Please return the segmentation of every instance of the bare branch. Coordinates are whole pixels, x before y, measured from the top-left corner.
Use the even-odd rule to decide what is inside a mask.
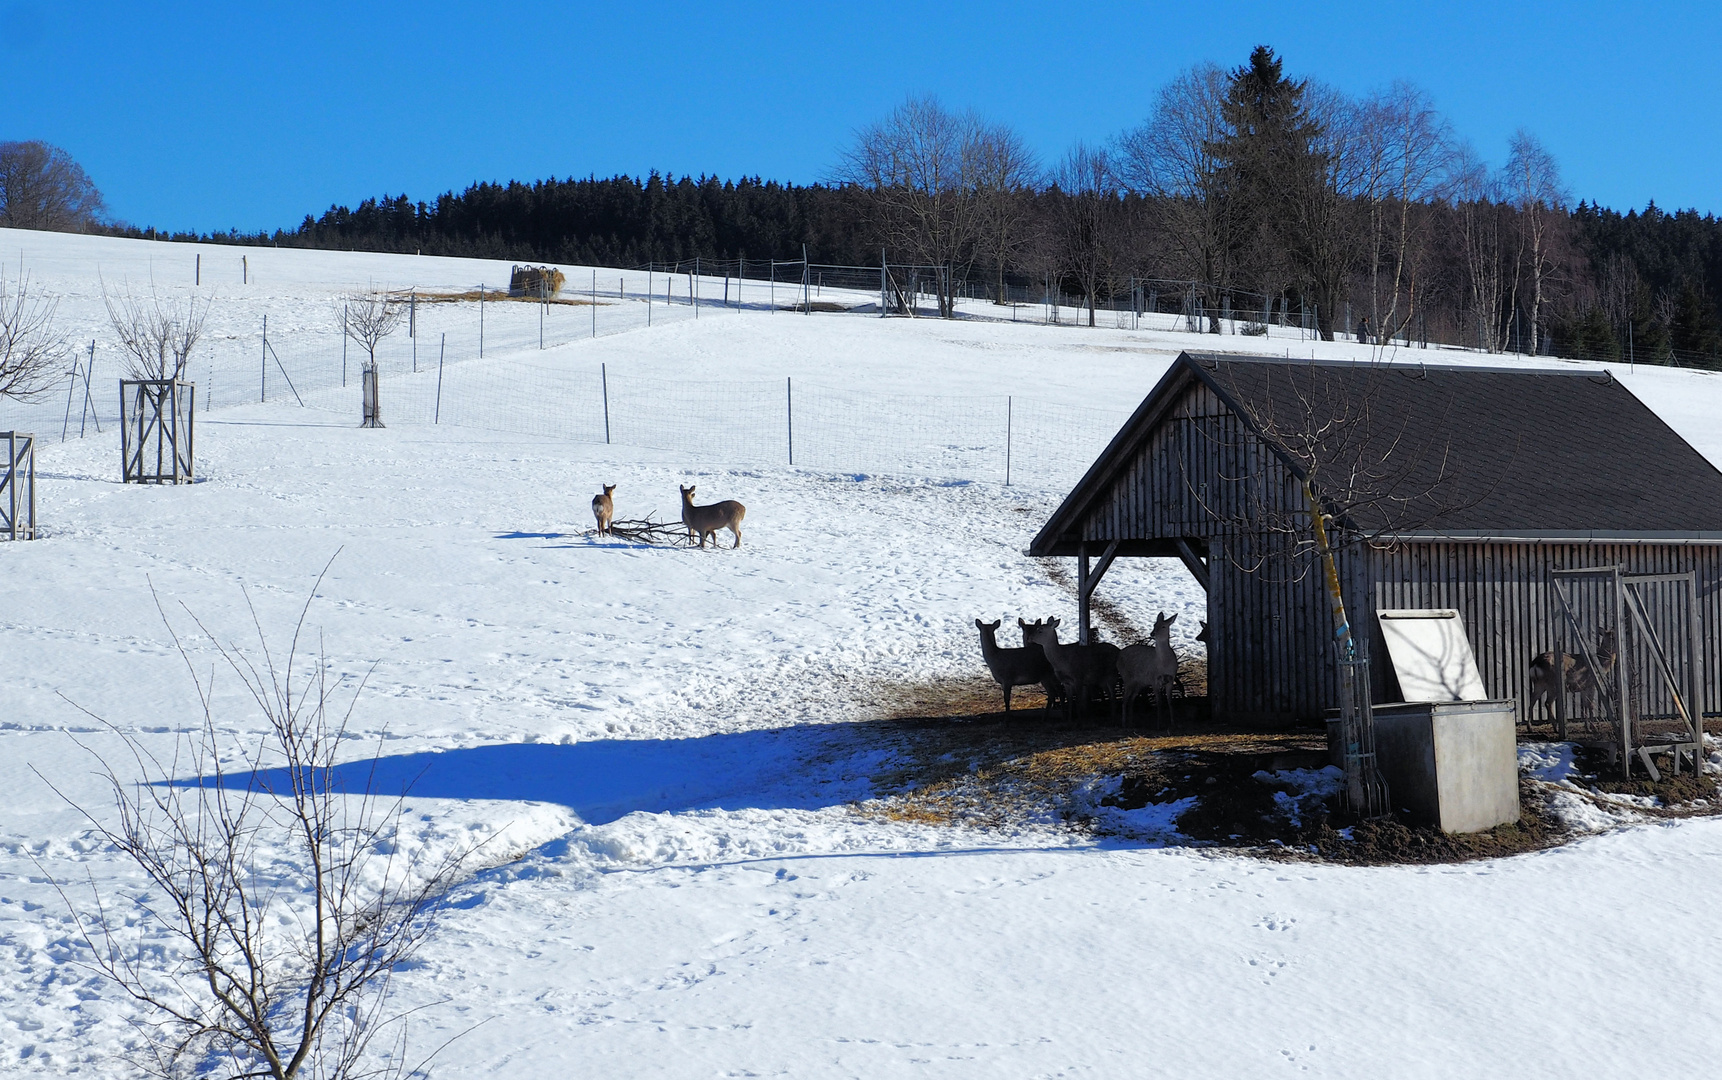
[[[375,365],[375,351],[381,341],[396,330],[406,315],[407,307],[399,297],[385,292],[373,291],[348,297],[341,303],[344,331],[348,337],[365,349],[371,365]]]
[[[198,727],[176,739],[172,757],[163,762],[130,733],[104,723],[125,745],[133,766],[123,772],[98,757],[115,803],[112,823],[73,802],[99,835],[137,864],[148,887],[119,906],[142,911],[145,924],[178,944],[166,960],[143,940],[90,878],[91,903],[78,905],[56,881],[96,969],[151,1012],[146,1070],[161,1077],[223,1073],[288,1080],[307,1075],[334,1078],[402,1074],[405,1058],[391,1053],[392,1067],[370,1068],[369,1048],[380,1033],[405,1021],[388,1006],[394,970],[419,948],[432,930],[434,907],[480,844],[432,857],[401,852],[398,842],[407,792],[389,796],[374,787],[376,755],[363,788],[343,792],[348,723],[362,683],[331,677],[326,655],[299,649],[309,601],[279,665],[253,611],[259,641],[256,661],[232,645],[215,645],[229,672],[242,682],[265,724],[258,746],[240,750],[244,769],[230,774],[214,702],[214,677],[200,678],[164,609],[161,616],[192,676],[202,713]],[[307,675],[295,671],[302,660],[314,665]]]
[[[9,286],[0,270],[0,396],[28,401],[45,394],[65,371],[69,357],[64,335],[53,328],[57,301],[32,290],[28,277],[21,277],[14,286]]]
[[[213,301],[213,294],[189,294],[182,303],[159,296],[152,283],[148,298],[134,296],[128,285],[123,292],[110,293],[103,283],[102,288],[103,301],[112,327],[127,358],[128,374],[135,379],[169,380],[183,378],[192,352],[200,338]]]

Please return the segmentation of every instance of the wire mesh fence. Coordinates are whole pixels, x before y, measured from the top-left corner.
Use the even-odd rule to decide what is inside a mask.
[[[623,269],[567,268],[559,296],[509,296],[506,281],[460,289],[394,291],[406,311],[401,327],[376,346],[384,423],[464,425],[591,442],[658,448],[729,462],[787,463],[825,469],[1053,484],[1072,482],[1105,444],[1127,414],[1004,396],[960,397],[871,393],[807,382],[665,380],[609,371],[549,350],[579,340],[702,319],[936,313],[938,277],[933,268],[901,264],[849,268],[797,261],[701,259]],[[343,332],[344,303],[326,295],[260,300],[237,296],[218,304],[183,376],[196,385],[200,413],[258,401],[284,401],[359,417],[359,372],[370,356]],[[1122,329],[1313,338],[1313,313],[1279,298],[1226,295],[1216,309],[1191,282],[1132,279],[1121,293],[1096,309],[1096,323]],[[0,428],[27,431],[48,442],[95,432],[119,420],[118,381],[130,374],[113,342],[92,323],[71,371],[53,393],[30,404],[0,400]],[[958,282],[958,317],[1071,324],[1087,323],[1089,311],[1050,280],[1036,286]]]
[[[558,299],[510,298],[487,287],[458,295],[411,290],[398,295],[407,309],[399,328],[376,345],[382,423],[459,425],[571,440],[669,450],[710,462],[793,465],[859,473],[912,474],[963,480],[1055,485],[1073,481],[1113,435],[1128,413],[998,395],[968,397],[877,393],[798,380],[693,380],[628,374],[551,349],[569,342],[683,320],[787,313],[788,304],[803,304],[806,284],[816,300],[844,303],[843,311],[878,299],[852,279],[818,281],[818,271],[797,265],[772,287],[770,279],[680,274],[659,269],[588,272],[584,297],[573,274]],[[361,419],[361,371],[371,355],[342,332],[344,310],[339,301],[277,304],[262,314],[227,304],[192,354],[183,378],[196,384],[199,414],[257,402],[284,403]],[[0,425],[33,432],[49,442],[112,429],[121,413],[116,386],[130,371],[116,348],[99,337],[80,350],[75,367],[52,395],[28,405],[0,402]]]
[[[382,381],[382,415],[386,424],[453,424],[591,443],[606,443],[687,453],[696,460],[757,465],[791,465],[843,472],[921,475],[951,479],[1057,487],[1074,481],[1112,437],[1128,414],[1003,395],[970,397],[870,393],[790,379],[706,381],[639,376],[529,357],[477,364],[448,365],[441,371],[399,372]],[[308,395],[306,406],[358,416],[358,390],[353,385]]]

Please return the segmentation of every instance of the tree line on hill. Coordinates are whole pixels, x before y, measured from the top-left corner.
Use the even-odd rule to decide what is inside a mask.
[[[1037,161],[1011,127],[915,98],[856,134],[829,182],[800,185],[749,178],[630,176],[476,184],[425,203],[402,195],[337,206],[275,233],[184,235],[107,225],[122,235],[622,266],[704,259],[797,260],[852,266],[916,264],[947,315],[959,293],[1044,290],[1096,309],[1155,298],[1210,331],[1283,319],[1308,325],[1321,335],[1442,342],[1492,350],[1722,366],[1722,220],[1692,211],[1615,211],[1569,197],[1555,158],[1527,131],[1513,136],[1505,166],[1493,169],[1458,135],[1418,87],[1401,82],[1361,99],[1284,73],[1281,59],[1263,45],[1236,69],[1199,64],[1161,89],[1142,124],[1101,145],[1077,145],[1048,167]]]

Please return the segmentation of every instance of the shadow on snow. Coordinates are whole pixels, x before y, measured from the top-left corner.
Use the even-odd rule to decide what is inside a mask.
[[[718,734],[686,739],[602,740],[570,744],[508,743],[362,759],[335,767],[330,787],[346,794],[465,800],[507,800],[555,803],[568,807],[587,824],[604,824],[636,811],[656,813],[703,809],[819,809],[870,797],[874,789],[866,772],[877,756],[863,751],[853,725],[800,725],[787,728]],[[292,788],[289,770],[279,768],[224,776],[224,786],[282,793]],[[208,779],[175,780],[175,786],[194,786]]]

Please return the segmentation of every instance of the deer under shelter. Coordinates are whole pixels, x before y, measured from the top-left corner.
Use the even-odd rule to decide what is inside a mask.
[[[1336,627],[1310,507],[1320,504],[1344,606],[1361,653],[1386,658],[1382,613],[1456,610],[1487,697],[1516,702],[1520,722],[1554,723],[1628,752],[1662,741],[1692,751],[1703,717],[1722,709],[1716,675],[1722,616],[1722,473],[1607,372],[1370,362],[1324,362],[1184,352],[1034,538],[1027,554],[1078,558],[1079,634],[1089,637],[1089,599],[1115,557],[1179,558],[1207,591],[1209,698],[1214,714],[1275,723],[1322,717],[1341,703]],[[1549,690],[1533,714],[1532,659],[1550,650],[1567,673],[1563,691]],[[1370,665],[1370,700],[1404,701],[1394,662]]]

